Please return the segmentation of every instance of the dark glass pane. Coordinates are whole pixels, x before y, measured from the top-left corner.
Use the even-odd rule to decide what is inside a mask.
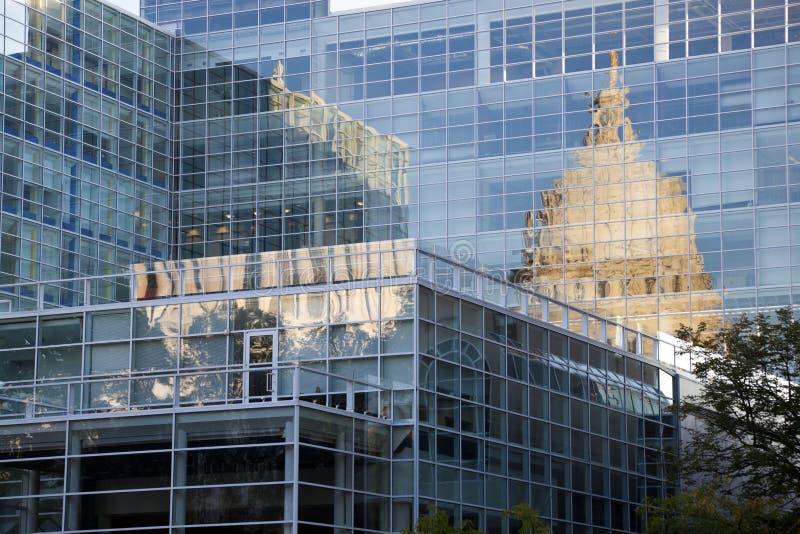
[[[462,301],[461,311],[462,315],[462,329],[466,332],[479,336],[483,336],[483,308],[475,304],[464,301]]]
[[[99,529],[112,525],[116,528],[130,528],[169,525],[170,495],[168,491],[154,491],[80,495],[68,497],[68,510],[67,521],[71,528],[90,529]],[[73,513],[79,513],[78,517],[74,517]]]
[[[79,459],[71,460],[80,471],[80,491],[111,491],[124,489],[168,487],[170,483],[171,469],[171,461],[169,452],[144,454],[140,453],[135,455],[85,456]]]
[[[325,488],[300,485],[298,497],[298,519],[301,520],[332,524],[335,521],[337,508],[341,510],[346,504],[346,496],[352,495],[342,491]]]
[[[35,321],[31,322],[15,323],[4,324],[0,325],[0,349],[24,347],[30,347],[35,345],[36,327]]]
[[[186,485],[207,485],[282,481],[285,477],[285,452],[283,446],[267,446],[263,447],[251,447],[187,451],[186,456]]]
[[[506,338],[506,316],[503,314],[492,310],[486,309],[484,314],[486,327],[486,337],[499,341],[504,342]]]
[[[249,361],[250,365],[267,365],[272,363],[273,359],[273,335],[267,335],[253,336],[249,338]]]
[[[0,427],[0,443],[14,445],[0,447],[0,459],[12,459],[57,456],[63,456],[65,452],[66,436],[64,423],[46,423],[44,424],[20,425]]]
[[[4,383],[27,380],[33,380],[34,376],[34,350],[14,350],[8,351],[0,352],[0,382]],[[8,406],[8,410],[15,411],[16,407],[12,406]],[[24,406],[17,407],[24,410]]]
[[[455,328],[459,328],[459,300],[443,295],[437,295],[436,304],[436,314],[438,323]]]
[[[80,343],[82,340],[82,319],[79,317],[67,318],[47,319],[40,321],[40,345],[57,345],[73,343]]]
[[[64,460],[55,458],[46,460],[26,460],[15,462],[5,462],[3,466],[4,478],[4,485],[0,495],[7,497],[19,495],[29,495],[55,493],[63,492],[64,485]],[[32,480],[39,483],[30,484]]]
[[[185,447],[204,447],[262,443],[266,444],[284,442],[287,438],[287,423],[292,419],[280,414],[265,416],[257,412],[241,411],[232,411],[198,414],[188,414],[179,416],[177,422],[180,432],[185,433],[186,438]]]
[[[552,332],[550,334],[550,350],[551,354],[564,358],[568,357],[567,356],[567,337],[563,335]]]
[[[301,447],[299,461],[299,479],[304,482],[333,486],[352,487],[351,472],[352,457],[348,454],[308,447]]]
[[[284,503],[286,499],[286,493],[291,491],[290,487],[286,487],[280,483],[276,485],[267,485],[189,489],[176,491],[174,499],[185,502],[185,517],[174,517],[175,524],[230,523],[234,522],[271,521],[284,519]]]

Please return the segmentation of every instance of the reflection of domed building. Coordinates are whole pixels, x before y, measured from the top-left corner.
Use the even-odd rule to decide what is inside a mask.
[[[642,146],[623,110],[627,107],[626,88],[617,86],[619,73],[612,67],[608,88],[597,92],[592,105],[592,124],[583,140],[586,148],[575,151],[576,167],[565,171],[552,190],[541,192],[543,208],[528,215],[524,255],[525,267],[513,272],[513,280],[530,285],[544,295],[576,305],[644,331],[672,333],[682,324],[697,324],[704,320],[712,330],[720,324],[717,311],[721,305],[720,293],[712,290],[711,276],[705,272],[702,255],[698,253],[693,233],[694,216],[689,207],[683,178],[658,176],[655,161],[639,161]],[[612,53],[612,64],[616,68],[616,55]]]

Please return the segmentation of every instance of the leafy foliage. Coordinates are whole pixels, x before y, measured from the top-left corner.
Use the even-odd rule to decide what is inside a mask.
[[[527,503],[520,503],[513,506],[509,509],[503,512],[504,517],[510,517],[520,523],[520,528],[517,530],[518,534],[550,534],[551,530],[544,523],[540,518],[539,511],[534,509]]]
[[[684,481],[702,481],[706,484],[679,496],[667,498],[660,505],[666,512],[684,506],[690,518],[706,508],[709,526],[726,519],[735,521],[748,510],[764,512],[763,520],[773,521],[775,513],[798,519],[800,511],[800,324],[793,319],[791,308],[778,310],[772,319],[762,314],[752,317],[743,316],[713,335],[707,335],[702,324],[696,330],[684,327],[677,333],[681,339],[695,345],[690,350],[695,361],[694,372],[701,387],[699,393],[684,400],[680,406],[689,436],[681,456],[680,473]],[[703,531],[699,526],[688,531]]]
[[[456,527],[450,524],[450,519],[446,512],[438,509],[434,506],[428,506],[428,514],[421,515],[419,516],[414,530],[403,529],[401,534],[486,534],[485,532],[474,529],[469,521],[463,521],[460,527]]]
[[[771,534],[779,532],[800,532],[800,523],[781,508],[781,503],[773,499],[732,497],[724,490],[728,486],[718,481],[711,481],[695,488],[661,499],[649,499],[638,509],[639,513],[647,516],[648,534],[683,534],[689,532],[696,534],[718,534],[722,532],[744,532],[752,534]]]
[[[486,534],[485,532],[474,528],[469,521],[463,521],[460,527],[451,526],[449,517],[445,511],[438,509],[434,506],[428,506],[428,514],[419,516],[414,530],[403,529],[402,534]],[[503,516],[515,520],[521,525],[517,532],[521,534],[550,534],[550,530],[539,517],[539,512],[526,503],[520,503],[507,510],[503,510]]]

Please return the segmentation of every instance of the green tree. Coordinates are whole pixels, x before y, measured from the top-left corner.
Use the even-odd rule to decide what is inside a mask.
[[[470,521],[463,521],[460,527],[456,527],[450,524],[450,518],[444,510],[440,510],[434,506],[428,506],[428,514],[423,514],[418,517],[414,530],[403,529],[401,534],[487,534],[484,532],[473,528]]]
[[[647,534],[683,534],[689,532],[696,534],[715,534],[732,532],[754,534],[771,534],[781,532],[800,532],[800,526],[791,515],[783,510],[779,501],[767,498],[732,497],[727,490],[729,485],[718,481],[709,481],[696,487],[662,499],[648,498],[637,511],[647,517]]]
[[[643,509],[648,512],[648,522],[658,528],[652,532],[702,532],[706,524],[710,532],[714,525],[734,524],[749,515],[753,522],[743,531],[782,524],[774,532],[799,527],[800,511],[800,325],[793,317],[791,309],[783,308],[772,315],[743,316],[714,334],[709,335],[702,324],[696,329],[682,327],[677,336],[690,345],[699,392],[684,399],[679,407],[689,439],[684,439],[677,470],[683,486],[695,487],[673,497],[647,502]],[[666,527],[667,520],[660,522],[659,511],[664,518],[698,521],[694,528],[672,530]]]
[[[520,528],[517,530],[518,534],[550,534],[551,530],[540,518],[540,514],[538,510],[534,509],[527,503],[520,503],[513,506],[509,509],[503,511],[504,518],[510,517],[520,523]]]

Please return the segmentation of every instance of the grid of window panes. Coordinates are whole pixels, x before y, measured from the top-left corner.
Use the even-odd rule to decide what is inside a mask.
[[[543,193],[554,189],[566,172],[586,164],[577,158],[593,119],[587,111],[594,96],[610,84],[608,68],[617,52],[620,84],[626,90],[623,115],[641,144],[638,159],[654,163],[653,184],[661,177],[680,179],[690,208],[689,227],[680,235],[664,235],[664,242],[682,242],[667,254],[691,259],[695,246],[711,285],[701,290],[720,293],[723,314],[796,303],[798,260],[791,252],[799,237],[790,205],[797,200],[795,124],[800,113],[800,48],[789,44],[800,39],[798,7],[785,2],[729,2],[709,7],[708,2],[505,2],[431,2],[328,17],[326,3],[241,0],[236,2],[145,2],[142,14],[154,21],[178,23],[195,47],[185,47],[181,63],[184,74],[219,58],[270,80],[280,60],[286,91],[316,96],[339,112],[405,144],[407,180],[383,180],[387,187],[371,201],[359,196],[370,187],[342,182],[340,163],[335,186],[331,166],[319,174],[313,141],[294,144],[284,123],[281,135],[266,140],[263,165],[280,161],[281,183],[236,188],[237,180],[255,181],[253,167],[241,179],[234,150],[210,140],[201,122],[183,144],[183,161],[214,144],[213,171],[205,174],[234,187],[181,193],[181,252],[185,257],[239,250],[255,250],[407,235],[421,238],[469,263],[507,273],[525,266],[527,226],[538,227],[537,212],[543,208]],[[661,326],[706,319],[692,310],[678,310]],[[639,226],[660,224],[654,190],[652,218],[628,221]],[[289,166],[309,172],[311,180],[290,178]],[[262,138],[267,127],[249,122],[243,131],[256,130]],[[201,95],[212,95],[212,82],[200,80]],[[195,103],[183,102],[184,121],[194,112]],[[569,295],[567,278],[554,293]],[[693,287],[676,296],[690,302]],[[395,197],[408,204],[407,211],[395,204]],[[368,206],[363,212],[350,208],[363,202]],[[238,128],[214,125],[215,132]],[[580,303],[595,311],[593,299]],[[598,286],[607,281],[596,274]]]
[[[413,512],[431,503],[493,531],[500,528],[503,507],[528,500],[560,529],[568,522],[618,530],[639,528],[633,509],[644,495],[661,495],[665,487],[662,450],[673,443],[672,376],[648,363],[488,307],[419,286],[366,284],[362,287],[243,294],[236,299],[186,297],[68,313],[46,311],[0,324],[0,380],[6,385],[0,434],[14,444],[2,459],[11,472],[0,500],[3,522],[14,524],[22,519],[10,511],[21,504],[33,511],[24,520],[50,530],[149,526],[294,520],[380,531],[410,527]],[[300,411],[299,446],[291,445],[292,428],[272,424],[273,412],[222,409],[224,404],[243,402],[241,382],[227,381],[223,373],[243,370],[249,335],[276,335],[278,364],[302,362],[302,368],[322,372],[303,384],[305,401],[340,393],[343,380],[323,374],[379,380],[394,390],[390,411],[356,391],[354,409],[368,418]],[[68,430],[54,423],[44,429],[12,422],[23,414],[13,411],[13,394],[25,388],[36,399],[35,414],[46,417],[48,406],[67,406],[68,390],[56,387],[70,383],[81,388],[80,412],[71,417]],[[81,421],[84,411],[175,409],[176,414]],[[258,498],[275,504],[253,515],[236,504]],[[285,472],[292,453],[298,455],[297,483]],[[298,491],[297,517],[284,516],[293,491]],[[127,466],[132,454],[140,455],[136,475]],[[191,376],[179,389],[170,378]],[[277,389],[285,382],[275,368]],[[376,416],[393,418],[390,426]],[[420,327],[415,341],[414,318]]]
[[[539,2],[527,0],[482,3],[475,0],[460,0],[448,2],[423,2],[418,5],[370,11],[368,28],[396,25],[396,41],[422,40],[423,53],[400,56],[400,60],[422,57],[431,59],[428,73],[467,70],[475,63],[475,42],[484,43],[479,49],[490,48],[493,81],[589,70],[609,66],[608,50],[624,50],[624,63],[630,64],[760,47],[800,41],[800,8],[782,0],[734,0],[722,3],[710,3],[702,0]],[[238,0],[234,2],[197,0],[169,1],[144,0],[141,14],[151,21],[179,26],[184,35],[202,35],[267,26],[279,31],[311,20],[315,23],[328,14],[327,2],[303,0]],[[364,30],[356,22],[362,14],[340,16],[341,31]],[[476,34],[466,39],[455,37],[447,40],[448,29],[450,34]],[[408,73],[410,64],[395,65],[397,71]],[[382,44],[381,35],[376,33],[370,45]],[[378,82],[390,79],[388,74],[368,81]],[[412,68],[412,76],[427,74]],[[449,79],[471,79],[455,74]]]
[[[591,527],[623,531],[640,529],[642,525],[635,509],[645,496],[660,496],[665,489],[662,451],[674,445],[673,376],[650,364],[474,303],[420,287],[419,376],[419,488],[421,511],[430,503],[494,532],[501,531],[502,509],[527,501],[553,523],[554,531]]]
[[[2,239],[0,267],[3,284],[23,280],[42,280],[111,273],[134,262],[168,256],[170,146],[171,130],[171,59],[173,38],[142,21],[94,1],[32,3],[0,2],[0,18],[4,29],[0,43],[2,139],[2,194],[0,220]]]
[[[343,376],[378,379],[393,387],[406,388],[413,383],[413,330],[414,296],[413,285],[383,286],[311,292],[289,293],[283,295],[177,303],[165,302],[149,306],[119,307],[110,310],[40,316],[32,319],[7,321],[0,324],[0,382],[7,384],[46,384],[54,380],[107,377],[111,379],[157,373],[189,372],[242,367],[245,332],[256,330],[275,331],[279,350],[274,358],[281,364],[300,361],[308,368]],[[224,397],[225,376],[210,375],[204,394],[215,391]],[[397,413],[394,419],[405,419],[411,415]],[[97,401],[104,406],[102,391]]]
[[[691,0],[685,1],[671,1],[669,3],[669,27],[670,57],[685,57],[687,53],[691,56],[766,46],[800,40],[800,7],[793,3],[780,0],[732,0],[715,4]]]
[[[392,285],[219,300],[186,301],[53,315],[46,313],[0,324],[0,375],[5,386],[29,385],[39,409],[66,405],[68,393],[57,386],[83,382],[81,406],[91,411],[172,408],[175,383],[167,374],[195,373],[194,379],[180,385],[180,404],[200,413],[141,418],[131,417],[70,423],[70,439],[64,439],[63,425],[48,425],[46,433],[33,426],[0,425],[1,441],[15,444],[2,459],[10,474],[0,494],[0,525],[33,525],[42,530],[78,530],[192,525],[296,520],[307,527],[329,525],[383,532],[410,526],[413,498],[413,468],[412,413],[414,285]],[[390,409],[356,389],[354,410],[373,419],[300,411],[298,448],[283,445],[294,440],[292,427],[261,411],[204,412],[201,406],[242,402],[241,383],[219,372],[231,368],[241,370],[247,331],[275,335],[279,347],[275,356],[279,364],[302,361],[305,368],[381,381],[396,389]],[[310,375],[312,382],[303,384],[314,398],[345,389],[344,380]],[[21,417],[5,400],[0,409],[4,418]],[[15,511],[20,502],[34,510],[23,519]],[[226,532],[250,531],[251,526],[226,526]],[[276,388],[292,387],[276,374]],[[56,440],[70,444],[64,473],[64,445]],[[387,421],[374,418],[379,415],[396,423],[392,434]],[[298,496],[296,516],[291,510],[295,490]],[[22,444],[15,438],[21,433],[29,436]],[[54,493],[66,493],[66,506]],[[252,501],[273,503],[253,508]],[[345,409],[343,393],[336,408]],[[177,425],[173,444],[172,420]]]
[[[177,234],[180,258],[236,254],[406,237],[408,149],[405,143],[339,111],[315,96],[291,90],[291,80],[272,73],[277,64],[231,66],[231,58],[219,51],[207,51],[186,45],[184,49],[179,98],[180,125]]]
[[[395,487],[411,487],[411,470],[390,469],[391,427],[383,420],[350,414],[344,416],[309,408],[277,407],[256,409],[212,410],[119,418],[98,418],[0,427],[0,440],[3,444],[0,461],[7,476],[0,482],[0,526],[15,531],[109,531],[141,529],[158,533],[172,525],[191,532],[282,533],[294,523],[306,533],[327,525],[373,532],[390,530],[390,495],[392,482]],[[401,525],[409,525],[411,503],[399,501],[393,510]]]

